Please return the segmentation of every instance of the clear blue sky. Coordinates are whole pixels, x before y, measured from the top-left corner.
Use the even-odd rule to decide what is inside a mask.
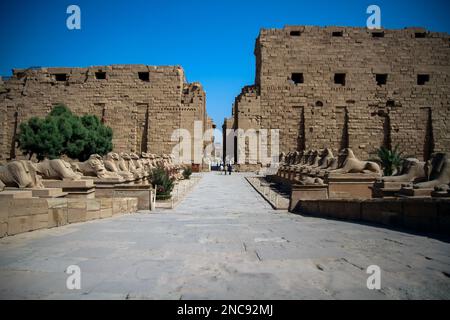
[[[11,68],[23,68],[31,66],[79,66],[119,64],[180,65],[185,69],[189,81],[200,81],[206,90],[208,112],[220,127],[225,117],[230,115],[232,102],[243,86],[254,83],[255,63],[253,52],[255,40],[261,28],[280,28],[286,25],[317,25],[364,26],[367,18],[366,9],[370,4],[380,5],[382,12],[382,26],[386,28],[403,28],[407,26],[422,26],[433,31],[450,32],[450,0],[408,1],[366,1],[362,0],[332,1],[318,0],[300,1],[274,0],[270,1],[202,0],[183,1],[165,0],[129,1],[115,0],[69,0],[40,1],[2,0],[0,6],[0,75],[11,75]],[[72,3],[80,6],[82,16],[81,31],[69,31],[66,27],[66,7]]]

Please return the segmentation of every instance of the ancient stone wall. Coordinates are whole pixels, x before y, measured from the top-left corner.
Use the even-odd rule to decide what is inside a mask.
[[[225,163],[229,161],[235,161],[235,157],[236,151],[234,147],[234,143],[232,142],[234,139],[234,130],[236,129],[234,116],[233,114],[233,117],[227,118],[225,118],[222,127],[223,140],[222,147],[222,152],[223,162]],[[234,110],[234,106],[233,105],[233,110]]]
[[[2,126],[0,133],[0,159],[9,158],[15,152],[11,147],[15,125],[33,116],[45,116],[57,103],[63,103],[77,114],[95,114],[114,130],[113,142],[115,151],[146,151],[152,153],[170,153],[176,142],[170,141],[174,129],[185,128],[193,131],[194,120],[200,120],[205,124],[206,116],[205,93],[199,83],[190,84],[186,83],[183,68],[176,66],[117,65],[82,68],[46,68],[13,70],[13,77],[4,83],[5,90],[0,92],[0,119]],[[15,154],[20,155],[19,149]]]
[[[247,86],[242,89],[241,94],[235,99],[234,110],[234,122],[236,127],[243,130],[243,137],[238,134],[237,147],[237,156],[238,162],[244,162],[240,157],[245,154],[245,161],[249,164],[257,164],[259,157],[259,142],[260,116],[261,112],[260,105],[260,98],[257,86]]]
[[[409,28],[402,30],[369,30],[364,28],[288,26],[282,29],[262,29],[257,39],[255,48],[256,62],[256,86],[259,92],[260,128],[280,129],[280,151],[287,151],[331,147],[334,151],[347,146],[353,149],[358,157],[369,159],[380,146],[394,146],[398,144],[405,153],[420,158],[428,158],[431,152],[450,152],[450,43],[448,34],[431,32],[418,28]],[[238,128],[242,117],[247,121],[247,115],[238,113]]]

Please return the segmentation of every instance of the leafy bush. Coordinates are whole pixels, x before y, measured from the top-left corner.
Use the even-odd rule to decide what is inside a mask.
[[[399,152],[397,144],[392,151],[386,147],[382,147],[377,150],[377,158],[376,160],[380,162],[385,176],[391,176],[400,170],[404,160],[403,152]]]
[[[65,105],[58,105],[43,119],[34,117],[20,125],[20,130],[18,138],[19,146],[24,155],[28,155],[31,158],[35,153],[39,161],[45,158],[55,159],[63,155],[82,161],[87,160],[91,154],[96,154],[104,155],[113,150],[112,139],[113,134],[112,129],[106,126],[94,115],[85,115],[81,117],[75,116]]]
[[[156,185],[157,191],[156,196],[158,200],[163,200],[172,198],[171,197],[171,193],[174,187],[174,182],[164,170],[164,169],[160,168],[156,168],[152,170],[152,184],[154,188]]]
[[[183,175],[184,179],[190,179],[190,177],[192,174],[192,168],[190,167],[186,167],[183,171]]]

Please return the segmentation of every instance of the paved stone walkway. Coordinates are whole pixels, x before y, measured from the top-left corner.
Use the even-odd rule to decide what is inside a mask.
[[[175,210],[161,211],[155,214],[140,213],[28,233],[6,238],[0,240],[0,298],[93,299],[99,298],[128,299],[140,298],[163,299],[311,299],[343,299],[347,298],[366,299],[450,298],[450,243],[422,236],[359,224],[305,217],[284,212],[276,212],[255,192],[242,175],[225,176],[209,172]],[[81,290],[66,290],[66,267],[75,264],[81,268]],[[381,267],[381,290],[368,290],[366,286],[366,267],[374,264]]]

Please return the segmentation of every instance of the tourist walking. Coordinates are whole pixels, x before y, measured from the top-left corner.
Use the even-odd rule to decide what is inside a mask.
[[[228,165],[228,170],[230,176],[232,171],[232,166],[230,162]]]

